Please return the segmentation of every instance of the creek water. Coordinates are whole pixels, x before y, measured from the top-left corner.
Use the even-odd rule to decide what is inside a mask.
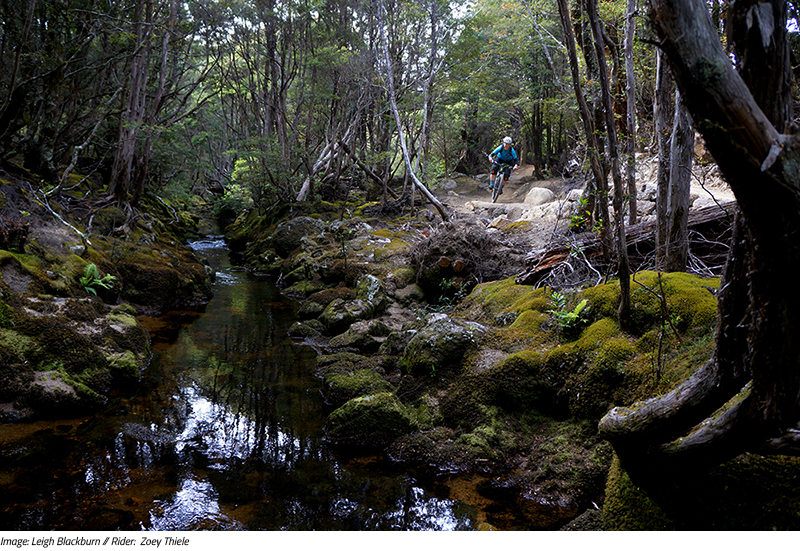
[[[451,477],[411,471],[380,456],[345,457],[332,451],[324,441],[323,424],[328,413],[314,371],[315,349],[285,336],[295,318],[296,302],[282,295],[269,279],[255,276],[231,265],[222,239],[210,238],[192,244],[218,273],[213,300],[200,310],[173,312],[156,318],[144,317],[140,320],[151,333],[153,357],[138,386],[112,398],[105,409],[91,417],[0,426],[0,530],[472,530],[485,520],[509,528],[525,528],[526,520],[477,494],[475,477]]]

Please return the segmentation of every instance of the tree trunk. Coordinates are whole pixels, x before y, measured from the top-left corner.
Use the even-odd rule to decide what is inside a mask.
[[[601,147],[595,130],[594,119],[587,102],[581,86],[576,46],[572,23],[567,0],[558,0],[559,13],[570,63],[573,89],[576,97],[587,143],[589,161],[593,177],[594,194],[588,198],[598,206],[600,214],[597,218],[602,225],[601,235],[603,246],[603,255],[608,263],[610,256],[610,226],[607,195],[607,182],[604,168],[600,156]],[[590,207],[589,213],[595,214],[595,209]]]
[[[629,221],[631,225],[637,223],[637,198],[635,173],[636,163],[636,148],[635,144],[636,134],[636,106],[633,46],[635,35],[635,26],[636,0],[627,0],[626,26],[624,50],[626,81],[626,108],[627,130],[625,151],[626,155],[626,170],[627,190],[629,197]]]
[[[608,144],[608,156],[610,160],[612,177],[614,188],[613,204],[615,213],[615,242],[618,264],[618,274],[620,285],[619,324],[624,328],[628,326],[630,319],[630,271],[627,254],[624,218],[624,205],[623,200],[624,192],[619,161],[619,150],[617,142],[616,129],[614,118],[613,103],[608,77],[608,71],[606,63],[603,36],[598,14],[596,0],[588,0],[588,12],[594,35],[594,41],[599,67],[600,84],[602,93]]]
[[[664,54],[659,48],[657,52],[656,69],[656,85],[653,105],[655,133],[658,156],[656,184],[657,188],[656,203],[656,218],[657,222],[656,235],[656,266],[662,267],[666,253],[667,233],[667,201],[670,175],[670,134],[668,122],[671,91],[673,87],[671,73]]]
[[[388,95],[391,109],[394,115],[398,134],[398,138],[403,154],[407,174],[412,180],[414,185],[431,204],[436,208],[444,222],[449,222],[449,216],[446,209],[417,177],[414,171],[405,138],[397,104],[394,83],[393,72],[385,30],[383,0],[377,0],[378,25],[380,30],[388,87]]]
[[[682,101],[680,92],[675,93],[675,110],[672,135],[670,145],[670,172],[666,211],[666,252],[664,270],[670,272],[685,272],[689,252],[687,223],[688,219],[694,144],[694,133],[691,118]]]
[[[135,50],[130,67],[130,76],[126,106],[120,120],[117,149],[115,157],[108,191],[120,204],[128,202],[128,195],[135,177],[137,141],[144,117],[144,105],[146,93],[152,23],[152,0],[138,0],[136,4],[135,21],[134,27],[136,35]]]
[[[800,341],[796,338],[800,325],[800,290],[795,281],[800,262],[800,181],[795,170],[800,162],[800,141],[796,135],[782,135],[776,128],[789,111],[782,103],[786,95],[762,97],[760,88],[781,90],[773,81],[786,79],[786,5],[782,0],[731,7],[749,15],[750,37],[738,52],[750,67],[770,67],[772,72],[751,82],[752,94],[744,79],[734,70],[718,38],[704,0],[652,0],[650,17],[687,107],[735,195],[742,213],[721,286],[715,353],[708,365],[670,394],[647,402],[643,407],[615,408],[600,423],[601,434],[611,440],[626,469],[637,474],[639,485],[658,485],[646,472],[678,476],[746,451],[797,451],[797,426],[800,419]],[[740,400],[725,413],[706,420],[715,410],[731,404],[738,394]],[[763,104],[775,123],[758,106]],[[751,375],[751,384],[739,395]]]

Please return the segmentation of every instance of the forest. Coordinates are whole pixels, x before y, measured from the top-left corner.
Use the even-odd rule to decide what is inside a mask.
[[[781,0],[473,0],[469,2],[387,0],[2,0],[0,18],[0,167],[4,180],[21,179],[40,206],[72,193],[74,208],[87,212],[79,234],[87,247],[94,213],[112,207],[121,213],[108,234],[126,234],[146,220],[151,205],[196,204],[198,199],[223,230],[254,214],[276,220],[290,212],[309,212],[359,195],[384,214],[429,205],[437,215],[434,223],[451,224],[455,215],[435,189],[442,180],[488,173],[487,155],[507,136],[512,137],[522,165],[532,166],[534,180],[575,179],[585,183],[569,232],[595,236],[598,270],[619,283],[619,299],[613,306],[620,329],[633,330],[636,322],[627,231],[638,223],[636,164],[650,158],[657,166],[653,269],[660,274],[690,271],[689,196],[697,145],[702,144],[737,198],[733,215],[726,218],[726,259],[719,269],[718,307],[711,355],[690,377],[656,398],[611,409],[599,418],[599,437],[610,443],[631,481],[655,495],[672,492],[676,484],[744,453],[793,457],[800,451],[800,294],[794,278],[800,265],[800,144],[796,115],[800,38],[794,4]],[[27,233],[25,213],[4,203],[0,212],[0,248],[13,249]]]

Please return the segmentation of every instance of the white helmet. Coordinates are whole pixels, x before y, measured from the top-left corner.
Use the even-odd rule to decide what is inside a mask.
[[[513,141],[511,137],[509,136],[507,136],[503,139],[503,143],[506,143],[511,144]]]

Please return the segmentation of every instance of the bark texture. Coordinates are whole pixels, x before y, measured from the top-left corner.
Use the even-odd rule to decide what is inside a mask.
[[[650,18],[687,107],[736,196],[741,211],[720,292],[716,350],[711,360],[695,375],[671,393],[634,408],[615,408],[600,422],[601,433],[611,441],[629,473],[645,485],[659,485],[647,471],[680,477],[683,473],[712,465],[746,451],[795,452],[800,411],[800,340],[794,338],[800,328],[800,290],[795,281],[800,262],[800,142],[797,136],[781,134],[786,108],[771,105],[781,97],[763,97],[757,89],[755,96],[724,52],[703,0],[653,0],[650,4]],[[785,47],[785,2],[775,1],[740,8],[750,12],[750,41],[739,46],[749,65],[773,66],[773,73],[759,78],[784,79],[790,67],[779,59]],[[758,81],[768,90],[772,85]]]

